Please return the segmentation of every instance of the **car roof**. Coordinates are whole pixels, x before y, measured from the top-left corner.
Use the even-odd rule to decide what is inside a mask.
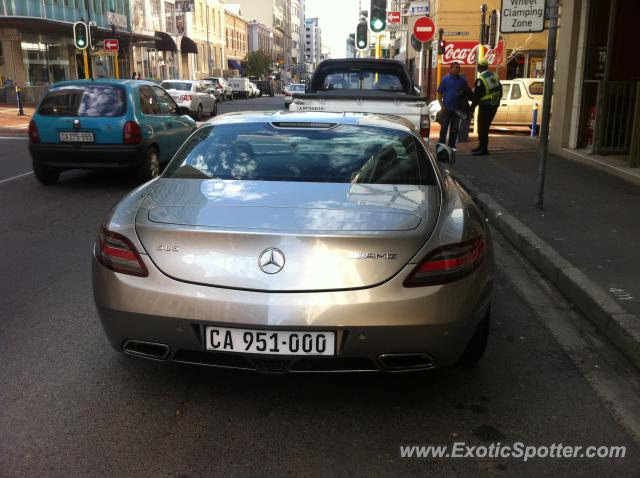
[[[242,112],[233,112],[222,114],[210,119],[205,123],[213,125],[284,122],[299,123],[330,123],[375,126],[393,129],[418,134],[417,130],[409,120],[399,116],[369,113],[361,113],[307,112],[273,111],[244,111]]]
[[[81,86],[104,85],[120,85],[124,86],[133,85],[137,85],[144,84],[153,85],[156,84],[150,81],[143,80],[123,79],[98,79],[94,80],[86,79],[78,79],[76,80],[67,80],[54,83],[51,87],[52,88],[63,86]]]

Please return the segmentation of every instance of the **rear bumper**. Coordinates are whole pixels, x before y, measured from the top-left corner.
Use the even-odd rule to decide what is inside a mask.
[[[402,288],[403,274],[382,285],[366,290],[313,293],[270,293],[225,289],[182,283],[169,278],[157,270],[146,255],[142,257],[149,271],[149,277],[140,278],[112,272],[93,259],[93,280],[94,298],[103,327],[114,349],[127,353],[126,344],[134,340],[160,345],[167,352],[157,359],[211,366],[275,372],[354,371],[385,371],[389,372],[431,369],[449,366],[457,361],[489,306],[492,284],[491,266],[487,265],[472,275],[456,283],[428,288]],[[336,355],[332,357],[316,357],[255,355],[205,351],[204,330],[207,325],[269,330],[334,331],[336,335]],[[389,354],[400,365],[392,368],[386,361]],[[416,367],[416,360],[425,360]]]
[[[125,168],[139,165],[143,160],[148,144],[145,142],[135,145],[111,144],[74,144],[52,143],[29,143],[29,149],[32,159],[39,164],[47,166],[66,168],[92,169],[101,168]]]

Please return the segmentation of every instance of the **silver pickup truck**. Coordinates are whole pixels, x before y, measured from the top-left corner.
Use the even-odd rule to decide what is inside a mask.
[[[332,59],[321,62],[316,69],[304,93],[294,93],[290,111],[362,112],[400,116],[410,121],[420,132],[422,137],[428,139],[430,127],[429,111],[427,101],[416,87],[404,64],[395,60],[377,59]]]

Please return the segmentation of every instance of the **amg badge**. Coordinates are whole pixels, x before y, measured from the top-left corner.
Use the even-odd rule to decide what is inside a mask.
[[[354,252],[349,255],[349,259],[385,259],[389,260],[398,258],[395,253],[385,253],[363,252]]]

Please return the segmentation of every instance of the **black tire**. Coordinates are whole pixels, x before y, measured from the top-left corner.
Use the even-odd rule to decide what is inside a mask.
[[[214,105],[211,113],[211,117],[213,117],[217,116],[217,111],[218,107],[217,106],[217,102],[214,102]]]
[[[234,99],[234,95],[233,90],[230,95],[230,101],[233,101]]]
[[[203,110],[202,104],[199,104],[194,118],[196,121],[200,121],[202,120]]]
[[[60,176],[61,170],[47,166],[41,165],[34,161],[32,163],[34,175],[39,182],[44,185],[52,185],[56,184]]]
[[[141,180],[145,182],[158,176],[161,168],[158,149],[154,146],[151,146],[146,150],[144,159],[140,165],[137,170],[137,177]]]
[[[459,365],[471,366],[478,362],[483,356],[487,345],[490,326],[490,306],[485,315],[478,325],[474,334],[468,343],[463,354],[459,360]]]

